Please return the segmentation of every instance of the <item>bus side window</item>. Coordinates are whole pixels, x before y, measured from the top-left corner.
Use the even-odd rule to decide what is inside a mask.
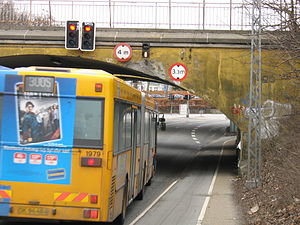
[[[127,104],[126,105],[126,117],[125,121],[126,121],[125,127],[126,133],[125,139],[126,143],[126,149],[127,149],[131,148],[132,142],[131,144],[132,136],[132,114],[131,105]]]
[[[140,146],[141,136],[141,111],[139,108],[137,111],[137,146]]]
[[[132,117],[131,106],[130,104],[122,103],[116,101],[115,103],[114,116],[114,153],[120,152],[130,148],[131,146],[131,142],[132,122]]]
[[[151,126],[150,124],[151,128],[151,148],[155,147],[155,133],[156,121],[156,117],[155,113],[152,112],[151,115]]]
[[[115,153],[119,151],[119,135],[120,125],[119,127],[120,123],[119,121],[120,107],[120,103],[115,101],[114,110],[114,146],[113,148]]]
[[[150,135],[149,133],[150,129],[150,124],[149,122],[150,118],[150,114],[148,110],[146,110],[145,115],[145,134],[144,141],[145,139],[144,143],[149,143]]]
[[[114,119],[114,153],[116,153],[125,150],[126,146],[126,104],[124,103],[119,102],[115,102]]]
[[[126,115],[126,104],[122,103],[121,102],[120,109],[120,116],[119,114],[120,121],[119,138],[120,142],[119,143],[119,151],[124,151],[126,147]]]

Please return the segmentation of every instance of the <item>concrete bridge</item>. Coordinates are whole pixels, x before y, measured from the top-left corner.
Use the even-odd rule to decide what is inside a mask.
[[[85,67],[101,69],[101,62],[110,63],[112,69],[114,65],[136,70],[146,74],[158,76],[164,79],[169,79],[168,70],[172,64],[179,63],[186,65],[188,72],[187,78],[180,84],[194,91],[196,95],[201,96],[221,111],[240,128],[241,132],[246,132],[248,123],[247,116],[248,95],[249,91],[250,56],[250,32],[217,31],[219,32],[192,30],[161,30],[97,29],[96,50],[92,52],[83,52],[79,50],[66,50],[64,46],[64,29],[49,31],[33,30],[0,30],[0,65],[11,67],[37,65],[67,67]],[[262,98],[265,135],[269,135],[277,131],[273,123],[274,118],[289,113],[291,109],[290,102],[298,93],[297,87],[293,85],[295,81],[285,79],[284,74],[289,70],[289,66],[284,63],[278,50],[269,48],[268,37],[263,37],[263,50],[262,83],[263,94]],[[120,62],[114,58],[113,52],[115,45],[122,42],[132,45],[133,53],[131,60],[126,62]],[[144,43],[150,44],[150,55],[147,59],[142,57],[142,47]],[[24,55],[32,55],[21,61],[14,57]],[[47,59],[42,62],[40,55],[44,55]]]

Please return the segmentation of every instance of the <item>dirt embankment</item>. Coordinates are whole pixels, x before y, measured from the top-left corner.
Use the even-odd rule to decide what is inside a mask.
[[[280,134],[271,140],[264,141],[262,147],[263,162],[262,173],[262,186],[260,187],[249,190],[245,187],[245,180],[241,178],[237,180],[235,185],[237,196],[237,201],[244,213],[244,217],[248,224],[263,225],[267,224],[278,225],[300,225],[300,115],[299,113],[281,121]]]

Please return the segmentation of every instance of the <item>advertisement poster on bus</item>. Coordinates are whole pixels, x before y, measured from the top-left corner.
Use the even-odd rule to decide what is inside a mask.
[[[60,123],[61,119],[59,108],[59,103],[56,93],[52,94],[52,96],[47,93],[47,95],[40,94],[36,96],[24,93],[23,88],[23,84],[16,84],[17,99],[17,103],[18,107],[17,111],[18,115],[19,137],[19,143],[23,145],[27,145],[29,144],[49,141],[58,140],[61,138],[61,127]]]
[[[62,184],[70,184],[72,156],[73,135],[76,101],[76,79],[70,78],[55,78],[55,91],[52,93],[34,92],[25,92],[23,80],[23,76],[17,75],[5,75],[4,84],[2,88],[5,93],[2,100],[2,117],[1,132],[2,145],[0,151],[0,180],[23,182]]]

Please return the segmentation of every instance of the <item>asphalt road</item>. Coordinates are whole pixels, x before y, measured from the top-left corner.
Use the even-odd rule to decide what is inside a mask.
[[[233,138],[224,136],[225,129],[229,124],[229,120],[225,119],[225,116],[213,117],[200,116],[191,118],[177,117],[167,119],[167,127],[166,131],[158,131],[158,138],[157,170],[155,176],[152,180],[151,186],[147,186],[145,191],[144,200],[140,201],[135,201],[129,206],[125,223],[127,225],[139,224],[144,225],[195,225],[199,224],[198,220],[206,197],[209,189],[212,182],[213,176],[218,164],[223,143]],[[20,224],[46,225],[54,223],[10,222],[0,222],[1,225],[5,224],[9,225],[13,224],[22,225]],[[68,223],[71,224],[80,224],[78,223]],[[88,223],[79,223],[83,225]]]
[[[186,117],[167,119],[167,130],[158,132],[158,139],[157,172],[151,186],[146,188],[145,201],[140,202],[136,201],[129,207],[126,224],[131,225],[135,224],[148,225],[196,225],[204,202],[206,197],[215,171],[218,163],[220,154],[224,141],[231,139],[233,137],[224,137],[225,128],[229,125],[229,120],[223,119],[226,117],[218,117],[217,120],[214,118],[202,116],[199,117],[185,118]],[[135,222],[135,218],[139,216],[154,200],[170,186],[173,182],[177,182],[169,190],[166,194],[161,197],[145,215]]]

